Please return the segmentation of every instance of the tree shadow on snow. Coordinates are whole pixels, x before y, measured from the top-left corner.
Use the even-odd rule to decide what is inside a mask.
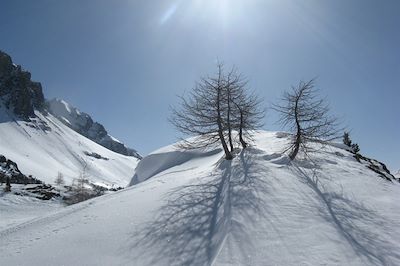
[[[267,205],[257,193],[268,191],[268,184],[267,169],[257,162],[258,154],[254,151],[245,150],[233,161],[221,161],[210,175],[199,177],[199,183],[180,187],[167,194],[168,202],[161,208],[159,216],[155,220],[133,235],[135,242],[131,248],[138,248],[143,251],[140,256],[147,259],[151,257],[149,264],[167,263],[169,265],[210,265],[216,256],[228,232],[232,232],[231,237],[240,237],[240,243],[248,248],[251,242],[244,229],[241,221],[232,220],[232,211],[239,217],[245,217],[247,224],[258,221],[257,215],[267,215]],[[157,248],[157,252],[153,251]]]
[[[292,164],[292,169],[316,194],[321,203],[319,211],[323,218],[333,225],[339,233],[351,247],[357,255],[363,258],[364,262],[368,262],[374,265],[392,265],[394,261],[400,260],[396,247],[388,242],[385,234],[390,234],[392,226],[389,221],[384,219],[375,211],[366,207],[366,206],[347,197],[344,193],[330,192],[320,181],[316,170],[305,169]],[[379,234],[370,230],[372,228],[382,228]]]

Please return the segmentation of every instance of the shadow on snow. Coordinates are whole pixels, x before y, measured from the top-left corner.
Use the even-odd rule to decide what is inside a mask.
[[[325,220],[332,224],[337,231],[346,241],[357,255],[367,261],[374,265],[392,265],[392,260],[398,261],[400,257],[396,251],[398,249],[387,241],[385,235],[379,234],[370,230],[372,228],[382,228],[381,232],[386,232],[383,234],[390,234],[392,225],[390,225],[390,222],[384,219],[375,211],[358,202],[352,200],[343,193],[331,192],[320,182],[317,170],[302,168],[292,162],[291,168],[298,177],[314,191],[320,203],[319,212]]]
[[[244,151],[233,161],[222,161],[209,175],[200,177],[200,184],[189,185],[178,188],[168,194],[169,201],[161,208],[161,213],[156,220],[147,226],[144,231],[135,232],[135,237],[140,236],[138,241],[133,246],[145,251],[140,256],[152,256],[150,263],[153,264],[168,261],[168,265],[210,265],[216,256],[228,232],[232,231],[231,237],[237,237],[241,239],[240,243],[248,248],[250,241],[242,241],[248,237],[241,221],[232,220],[232,211],[239,213],[239,217],[244,217],[247,223],[256,223],[257,219],[253,214],[265,215],[266,202],[257,195],[262,189],[264,193],[268,192],[268,187],[265,167],[255,160],[252,152]],[[155,247],[159,247],[157,255],[147,253],[153,251]]]
[[[253,249],[251,238],[245,229],[244,220],[247,226],[257,225],[261,221],[268,224],[271,230],[278,230],[271,221],[273,214],[269,205],[276,202],[267,202],[267,195],[273,194],[273,182],[279,182],[278,177],[272,177],[265,163],[265,154],[260,150],[250,148],[241,152],[239,156],[232,161],[222,161],[210,174],[199,177],[199,184],[181,186],[167,194],[167,203],[160,209],[159,214],[154,221],[134,233],[133,238],[138,240],[129,247],[143,251],[139,256],[150,260],[149,264],[167,263],[169,265],[209,265],[213,262],[219,251],[225,238],[228,234],[233,241],[240,245],[237,250],[244,253],[248,250]],[[385,241],[385,236],[366,229],[380,227],[386,234],[390,234],[390,222],[384,219],[376,212],[349,198],[343,193],[331,192],[319,181],[317,171],[322,169],[297,166],[293,163],[286,164],[300,180],[313,190],[319,202],[317,212],[333,226],[359,257],[366,259],[369,263],[386,265],[400,259],[396,251],[396,247]],[[242,217],[243,221],[236,220],[232,217]],[[274,155],[271,160],[276,159]]]

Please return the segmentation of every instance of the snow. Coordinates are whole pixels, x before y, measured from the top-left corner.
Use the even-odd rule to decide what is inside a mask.
[[[27,196],[22,196],[14,194],[15,193],[20,193],[23,185],[12,184],[12,189],[13,193],[8,193],[3,192],[4,186],[0,186],[0,211],[1,215],[0,224],[0,230],[4,230],[11,227],[18,225],[38,217],[43,216],[61,209],[65,206],[58,200],[50,200],[46,201],[38,199],[33,197]]]
[[[287,142],[287,138],[274,132],[258,132],[255,137],[254,145],[238,153],[232,161],[223,161],[223,153],[219,150],[204,152],[186,152],[172,146],[156,151],[138,163],[135,185],[121,191],[77,204],[43,217],[0,231],[1,265],[217,265],[400,265],[400,203],[398,199],[400,188],[399,183],[386,181],[364,165],[357,162],[349,152],[331,145],[312,156],[312,162],[301,158],[294,163],[290,163],[286,156],[281,153]]]
[[[141,157],[136,150],[127,147],[120,141],[116,138],[108,134],[104,126],[94,121],[87,113],[81,112],[76,108],[69,104],[63,100],[59,99],[51,99],[48,103],[49,112],[57,118],[77,132],[85,136],[99,144],[107,148],[122,154],[127,155],[133,156],[140,159]]]
[[[213,151],[208,152],[194,151],[179,151],[175,150],[161,153],[153,153],[143,158],[141,162],[135,170],[135,174],[131,181],[130,185],[134,185],[138,183],[142,182],[155,175],[159,173],[169,169],[180,165],[197,158],[207,157],[213,154],[218,154],[221,150],[218,149]]]
[[[66,102],[63,100],[58,99],[54,99],[48,102],[48,103],[52,113],[57,115],[57,117],[63,118],[65,122],[66,121],[71,125],[76,126],[74,125],[78,125],[82,127],[86,125],[87,124],[89,119],[89,115],[82,113],[76,108],[71,106]]]
[[[110,139],[115,142],[121,143],[121,141],[114,137],[110,135],[109,134]]]
[[[111,151],[84,137],[71,129],[65,125],[59,120],[50,114],[45,115],[36,111],[37,117],[30,122],[21,121],[9,114],[5,108],[0,106],[0,154],[17,163],[19,168],[24,175],[31,175],[47,183],[53,183],[56,177],[58,172],[62,173],[67,184],[77,177],[85,170],[88,179],[93,182],[107,186],[126,186],[130,180],[135,167],[138,162],[137,158],[121,155]],[[109,160],[97,159],[86,154],[96,153]]]

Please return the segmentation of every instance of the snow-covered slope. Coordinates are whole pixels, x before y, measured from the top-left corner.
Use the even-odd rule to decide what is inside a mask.
[[[35,116],[26,121],[18,118],[7,109],[0,103],[0,153],[18,164],[19,169],[26,175],[31,175],[45,182],[53,183],[59,171],[64,175],[65,181],[69,184],[74,178],[78,178],[80,174],[84,171],[88,179],[92,182],[108,186],[116,185],[121,186],[126,186],[129,182],[138,160],[137,158],[118,154],[103,147],[72,130],[50,114],[45,115],[41,112],[35,110]]]
[[[270,132],[260,132],[255,137],[255,144],[246,150],[238,153],[232,162],[223,160],[223,154],[218,150],[205,153],[184,152],[170,146],[151,154],[140,162],[135,173],[135,185],[122,191],[77,204],[55,213],[0,232],[0,245],[1,263],[5,265],[230,265],[400,265],[400,185],[396,182],[389,182],[354,159],[352,154],[338,147],[330,146],[312,156],[313,163],[299,159],[293,164],[281,153],[287,140],[283,135]]]
[[[49,111],[58,118],[65,124],[82,135],[107,148],[111,150],[124,155],[133,156],[140,159],[141,157],[136,150],[127,147],[117,139],[108,134],[103,125],[97,122],[94,122],[90,115],[86,113],[81,112],[76,108],[72,106],[63,100],[58,99],[54,99],[47,102]]]
[[[26,186],[17,184],[12,184],[12,193],[7,193],[2,190],[3,187],[0,186],[0,212],[1,216],[0,223],[0,231],[22,223],[30,220],[37,217],[46,215],[57,210],[63,209],[65,205],[62,203],[61,199],[45,200],[39,199],[31,194],[29,195],[21,196],[21,194],[27,194],[23,188],[35,186],[31,185]]]

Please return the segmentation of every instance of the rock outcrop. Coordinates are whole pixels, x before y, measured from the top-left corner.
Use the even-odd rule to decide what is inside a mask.
[[[22,173],[15,162],[9,159],[2,155],[0,155],[0,183],[6,183],[6,179],[9,178],[11,183],[22,184],[41,184],[42,182],[38,179],[31,176],[27,176]]]
[[[42,110],[45,102],[41,84],[38,82],[31,81],[31,74],[27,71],[23,70],[21,66],[13,64],[11,57],[0,50],[0,97],[7,108],[9,109],[22,119],[27,119],[30,117],[34,116],[34,109]]]

